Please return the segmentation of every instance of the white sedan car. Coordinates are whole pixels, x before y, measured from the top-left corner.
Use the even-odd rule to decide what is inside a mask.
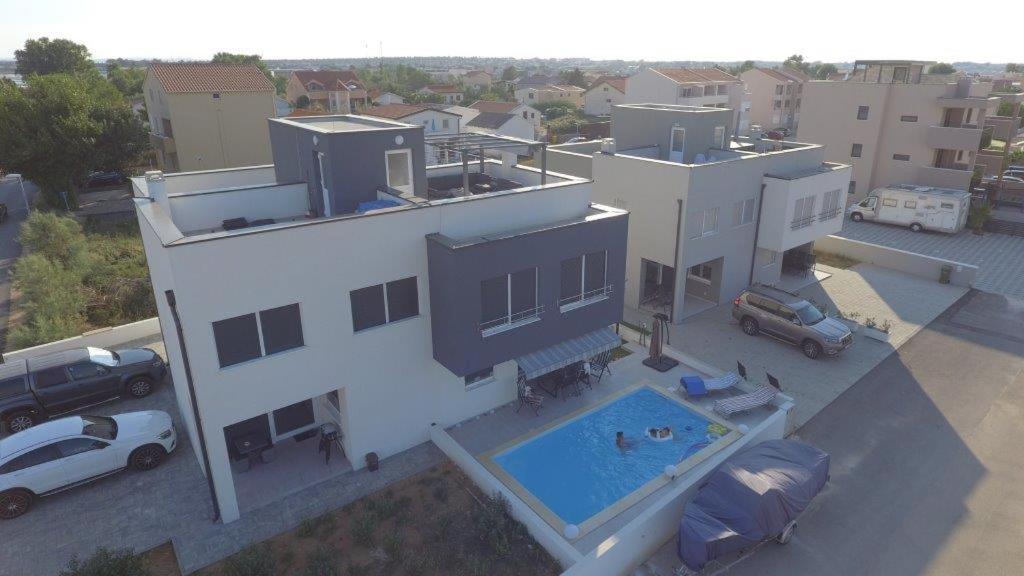
[[[104,477],[129,467],[142,471],[154,469],[176,447],[176,432],[169,415],[161,411],[139,411],[107,417],[95,416],[73,416],[46,422],[0,440],[0,519],[12,519],[25,513],[35,499]]]

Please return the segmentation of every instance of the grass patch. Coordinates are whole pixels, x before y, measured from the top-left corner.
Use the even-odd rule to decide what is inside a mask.
[[[615,361],[634,353],[625,346],[627,340],[621,339],[622,345],[612,350],[610,357],[611,361]]]
[[[833,253],[816,251],[815,252],[816,263],[825,265],[841,269],[847,269],[855,265],[860,263],[860,261],[846,256]]]

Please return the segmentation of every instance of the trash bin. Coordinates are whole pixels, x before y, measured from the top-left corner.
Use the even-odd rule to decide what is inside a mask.
[[[940,273],[939,282],[942,284],[949,284],[951,279],[952,267],[949,265],[942,265]]]
[[[379,462],[378,455],[374,452],[370,452],[366,454],[365,460],[366,458],[367,468],[372,472],[377,471],[379,466]]]

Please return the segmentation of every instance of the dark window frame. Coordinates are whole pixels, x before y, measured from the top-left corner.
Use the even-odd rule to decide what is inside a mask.
[[[912,157],[908,154],[893,154],[892,159],[898,161],[910,161]]]
[[[465,387],[471,387],[482,384],[494,379],[494,367],[493,366],[468,374],[464,378]]]
[[[850,156],[856,158],[862,157],[863,145],[859,143],[853,143],[851,147],[851,151]]]
[[[374,328],[420,316],[418,281],[418,276],[411,276],[349,291],[352,314],[353,332],[357,333]],[[380,310],[373,310],[373,321],[379,322],[361,327],[357,324],[357,319],[361,316],[357,312],[356,302],[352,299],[357,293],[369,295],[378,290]],[[404,303],[403,307],[395,306],[400,303],[396,298],[404,292],[407,295],[413,296],[413,301]],[[400,312],[396,315],[392,310],[393,305]],[[374,301],[372,305],[378,305]]]

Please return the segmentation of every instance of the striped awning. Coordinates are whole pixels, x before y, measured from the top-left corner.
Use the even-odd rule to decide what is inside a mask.
[[[598,354],[618,347],[622,343],[620,338],[611,328],[606,327],[534,352],[527,354],[516,359],[520,368],[529,380],[576,362],[587,360]]]

